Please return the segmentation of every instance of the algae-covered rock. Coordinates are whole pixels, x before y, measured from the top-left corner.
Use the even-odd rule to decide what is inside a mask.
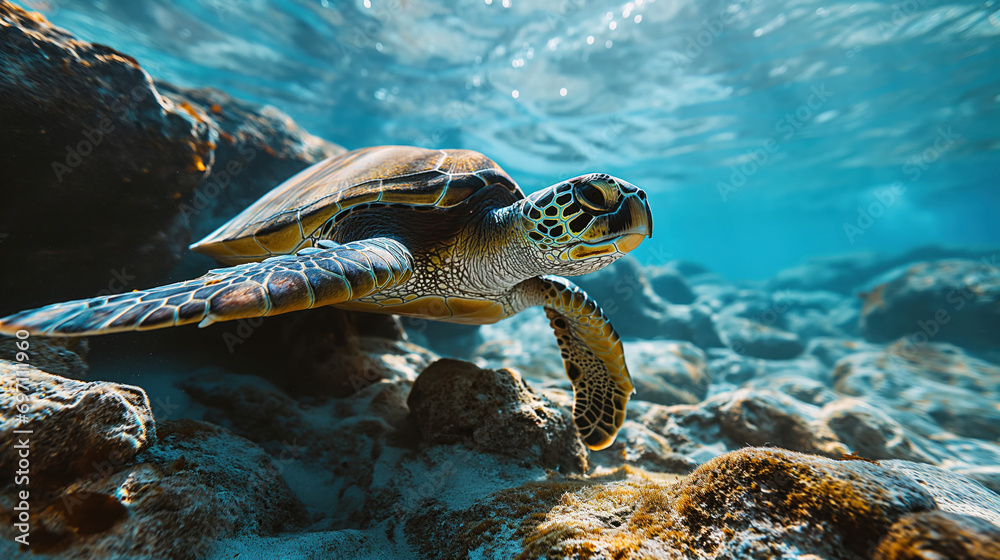
[[[0,470],[12,473],[19,460],[15,444],[20,440],[28,442],[30,457],[30,478],[32,485],[49,486],[63,484],[80,477],[85,477],[106,466],[124,464],[156,440],[156,429],[148,398],[142,388],[107,382],[82,382],[55,376],[32,367],[0,359],[0,379],[4,385],[0,399]],[[5,486],[14,482],[12,477],[0,482]],[[15,430],[32,432],[15,434]]]
[[[466,362],[444,359],[433,363],[419,375],[407,400],[424,440],[435,444],[462,443],[483,451],[500,453],[549,468],[556,468],[570,472],[584,472],[587,468],[587,452],[581,441],[570,412],[555,405],[529,388],[518,373],[509,369],[485,370]]]
[[[682,479],[651,475],[626,468],[608,475],[582,480],[549,480],[498,492],[468,509],[454,511],[430,510],[406,522],[422,554],[439,558],[645,558],[867,558],[891,528],[908,514],[935,510],[935,500],[916,480],[868,461],[839,461],[777,449],[749,448],[719,456]]]
[[[953,559],[977,559],[986,560],[1000,558],[1000,528],[978,518],[940,511],[930,511],[910,514],[903,517],[892,526],[889,532],[872,552],[872,560],[930,560]]]

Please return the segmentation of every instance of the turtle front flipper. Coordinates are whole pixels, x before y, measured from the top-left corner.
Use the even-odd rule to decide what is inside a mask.
[[[387,238],[375,238],[343,244],[322,241],[315,247],[300,250],[297,254],[274,257],[258,262],[214,270],[196,279],[146,290],[61,303],[22,312],[0,319],[0,334],[12,335],[21,330],[44,336],[83,336],[135,330],[148,330],[198,322],[200,328],[220,321],[272,315],[338,303],[371,295],[387,288],[404,283],[412,274],[412,255],[401,243]]]
[[[574,419],[584,443],[591,449],[597,450],[609,447],[624,423],[627,403],[634,389],[625,361],[621,340],[608,319],[594,299],[570,281],[553,275],[527,281],[541,297],[546,313],[555,332],[566,370],[574,389]]]

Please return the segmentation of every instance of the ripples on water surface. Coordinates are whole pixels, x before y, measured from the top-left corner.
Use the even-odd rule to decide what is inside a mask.
[[[494,158],[530,191],[584,171],[607,170],[651,191],[658,236],[636,251],[648,263],[672,257],[698,260],[731,277],[762,277],[809,256],[858,250],[898,251],[929,242],[962,245],[1000,243],[997,221],[1000,118],[1000,5],[994,2],[875,2],[638,0],[633,2],[486,0],[448,2],[419,0],[297,1],[231,0],[163,2],[127,0],[32,0],[25,3],[86,39],[108,44],[136,56],[153,76],[191,87],[214,86],[240,97],[280,107],[313,133],[350,147],[394,143],[478,149]],[[879,215],[870,222],[857,214],[859,205]]]

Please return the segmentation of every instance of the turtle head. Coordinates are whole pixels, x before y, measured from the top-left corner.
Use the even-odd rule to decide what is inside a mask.
[[[589,174],[571,179],[532,194],[523,201],[520,210],[522,232],[541,264],[543,272],[570,276],[589,273],[604,267],[638,246],[645,236],[652,236],[652,217],[645,192],[629,183],[605,174]]]

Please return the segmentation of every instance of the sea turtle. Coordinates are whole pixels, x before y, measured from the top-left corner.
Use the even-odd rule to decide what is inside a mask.
[[[526,196],[515,182],[487,156],[468,150],[431,150],[397,145],[359,149],[318,163],[285,181],[214,232],[189,248],[227,265],[195,279],[145,290],[55,304],[0,319],[0,333],[10,335],[22,330],[42,336],[83,336],[197,323],[203,327],[218,321],[265,316],[327,305],[353,310],[388,313],[467,324],[489,324],[533,306],[543,306],[555,332],[575,397],[574,417],[583,441],[593,450],[610,446],[624,421],[627,402],[634,391],[619,337],[598,304],[572,282],[550,274],[579,275],[598,270],[635,248],[652,230],[651,213],[643,190],[607,174],[584,174]]]

